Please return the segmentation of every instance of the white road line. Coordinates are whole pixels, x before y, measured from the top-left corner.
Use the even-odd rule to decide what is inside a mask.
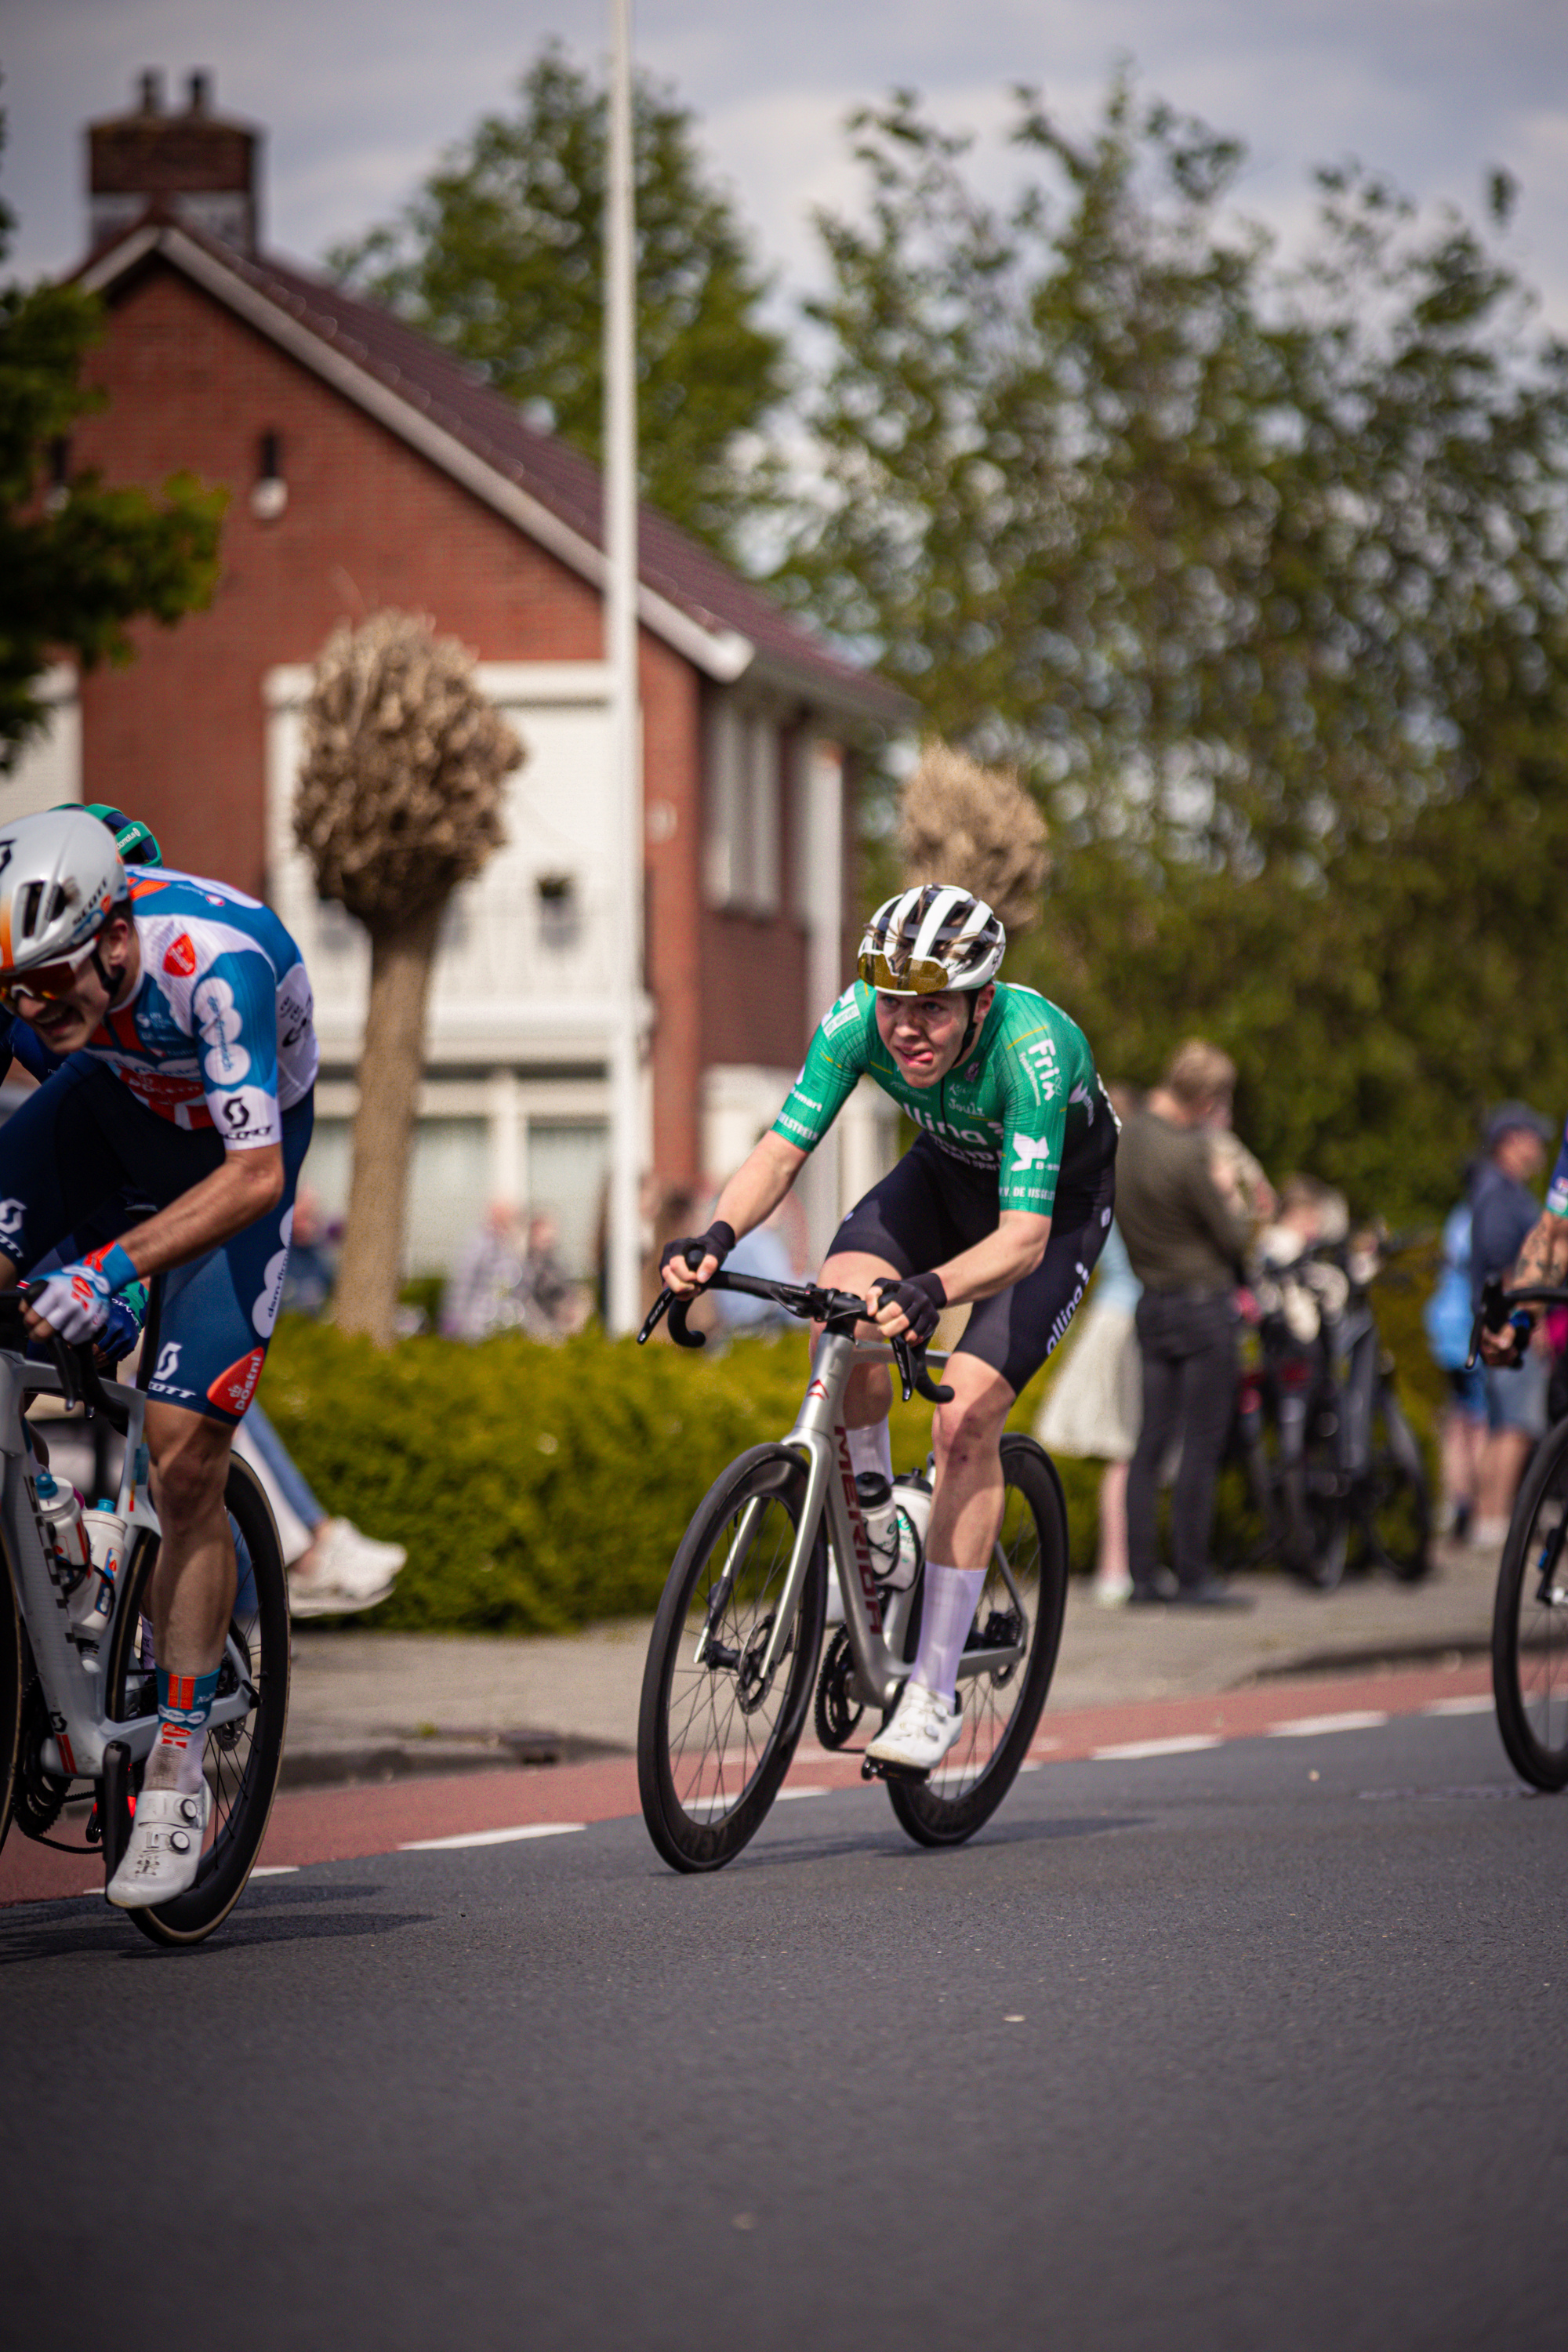
[[[826,1786],[809,1785],[787,1787],[779,1790],[776,1801],[785,1801],[817,1797],[831,1792]]]
[[[1092,1751],[1093,1760],[1139,1760],[1209,1749],[1222,1745],[1222,1736],[1217,1734],[1191,1734],[1125,1743],[1098,1748]]]
[[[260,1865],[253,1868],[249,1874],[251,1880],[287,1874],[295,1874],[300,1865]]]
[[[587,1824],[580,1822],[549,1822],[530,1824],[468,1832],[432,1839],[406,1842],[399,1846],[398,1851],[435,1851],[489,1846],[583,1831]]]
[[[1495,1705],[1492,1694],[1453,1696],[1434,1701],[1420,1711],[1429,1717],[1461,1717],[1493,1713]]]
[[[1391,1720],[1386,1711],[1363,1710],[1300,1718],[1277,1723],[1268,1727],[1267,1736],[1277,1738],[1305,1738],[1384,1727]]]

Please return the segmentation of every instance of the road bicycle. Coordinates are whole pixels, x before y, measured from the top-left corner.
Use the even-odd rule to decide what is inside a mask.
[[[1284,1302],[1268,1310],[1243,1348],[1235,1440],[1247,1471],[1249,1501],[1262,1530],[1242,1565],[1274,1557],[1300,1580],[1323,1592],[1337,1589],[1349,1567],[1379,1567],[1405,1582],[1418,1581],[1431,1568],[1430,1486],[1419,1444],[1395,1393],[1394,1360],[1384,1345],[1369,1295],[1372,1281],[1393,1244],[1381,1250],[1309,1251],[1305,1258],[1325,1257],[1342,1277],[1342,1302],[1306,1336],[1293,1327]]]
[[[1499,1568],[1491,1639],[1493,1688],[1500,1732],[1509,1759],[1522,1779],[1542,1790],[1557,1791],[1568,1785],[1568,1418],[1551,1427],[1536,1450],[1516,1497]],[[1482,1328],[1500,1332],[1511,1320],[1527,1331],[1526,1306],[1568,1306],[1568,1287],[1538,1284],[1508,1290],[1495,1276],[1484,1284],[1468,1360],[1473,1368]]]
[[[826,1747],[847,1748],[868,1714],[884,1724],[896,1704],[918,1649],[924,1565],[903,1590],[880,1578],[839,1414],[845,1386],[857,1362],[896,1363],[904,1392],[942,1403],[952,1393],[931,1381],[923,1350],[857,1339],[867,1302],[849,1293],[720,1271],[707,1286],[766,1298],[790,1316],[824,1325],[797,1419],[785,1437],[745,1451],[715,1480],[679,1545],[657,1614],[642,1685],[637,1761],[643,1813],[657,1850],[673,1868],[689,1873],[717,1869],[734,1859],[756,1832],[779,1791],[816,1696],[816,1725]],[[1065,1504],[1054,1465],[1032,1438],[1003,1436],[1004,1516],[957,1676],[963,1730],[942,1769],[929,1776],[901,1776],[863,1759],[862,1777],[884,1779],[897,1820],[918,1843],[945,1847],[971,1838],[999,1805],[1024,1762],[1047,1694],[1060,1641],[1068,1563]],[[703,1345],[686,1319],[692,1300],[663,1291],[638,1336],[645,1342],[666,1312],[677,1344]],[[845,1621],[822,1654],[828,1579],[837,1567]],[[918,1472],[895,1482],[894,1496],[930,1489]]]
[[[124,1853],[144,1762],[157,1732],[156,1687],[147,1598],[160,1545],[157,1514],[148,1490],[143,1427],[147,1399],[142,1389],[99,1379],[89,1349],[53,1343],[49,1363],[26,1359],[20,1299],[0,1292],[0,1541],[5,1568],[0,1595],[0,1844],[10,1827],[41,1843],[102,1858],[106,1885]],[[206,1737],[205,1769],[213,1801],[205,1852],[194,1886],[167,1903],[122,1914],[155,1944],[199,1944],[226,1918],[246,1885],[265,1832],[281,1761],[289,1675],[289,1612],[284,1568],[268,1503],[248,1465],[232,1458],[225,1497],[238,1562],[237,1593]],[[70,1574],[58,1556],[38,1510],[32,1465],[43,1449],[25,1423],[26,1406],[41,1391],[104,1417],[124,1441],[116,1507],[127,1522],[126,1550],[108,1624],[94,1639],[84,1638],[71,1607]],[[51,1836],[68,1803],[90,1796],[93,1804],[81,1845]],[[157,1360],[155,1295],[142,1360],[149,1367]]]

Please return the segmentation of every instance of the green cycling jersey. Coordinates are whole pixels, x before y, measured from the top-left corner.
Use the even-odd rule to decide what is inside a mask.
[[[973,1168],[997,1171],[1000,1208],[1049,1215],[1063,1178],[1070,1189],[1090,1189],[1114,1150],[1115,1121],[1083,1033],[1064,1012],[1032,989],[1003,982],[970,1053],[933,1087],[919,1088],[906,1081],[877,1029],[875,991],[858,980],[829,1010],[813,1037],[803,1069],[773,1124],[773,1132],[807,1152],[820,1141],[862,1076],[871,1077],[947,1155]]]

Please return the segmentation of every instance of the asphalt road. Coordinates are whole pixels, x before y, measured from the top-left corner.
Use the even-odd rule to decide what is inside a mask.
[[[1070,2347],[1074,2352],[1559,2349],[1568,2338],[1568,2272],[1560,2252],[1568,2188],[1568,1801],[1524,1797],[1484,1716],[1471,1714],[1133,1759],[1045,1764],[969,1849],[931,1855],[904,1842],[879,1790],[848,1789],[782,1805],[742,1861],[708,1880],[666,1874],[636,1820],[602,1821],[574,1834],[321,1864],[257,1882],[224,1937],[193,1955],[161,1955],[96,1903],[21,1906],[0,1916],[0,2044],[9,2127],[0,2189],[0,2337],[59,2352],[211,2339],[229,2347]]]

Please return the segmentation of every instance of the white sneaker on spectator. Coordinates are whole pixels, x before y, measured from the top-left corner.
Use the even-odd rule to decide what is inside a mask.
[[[321,1523],[310,1550],[289,1572],[290,1614],[298,1618],[353,1612],[374,1607],[387,1597],[407,1557],[405,1547],[369,1538],[344,1518],[328,1518]]]
[[[198,1795],[167,1788],[143,1789],[139,1795],[126,1852],[106,1890],[108,1900],[121,1908],[145,1907],[171,1899],[188,1891],[197,1876],[203,1846],[203,1832],[211,1810],[211,1794],[205,1782]]]
[[[908,1681],[894,1714],[886,1727],[868,1744],[865,1754],[872,1760],[910,1773],[927,1773],[935,1769],[958,1739],[963,1728],[963,1716],[956,1706],[950,1708],[939,1695],[921,1685]]]

